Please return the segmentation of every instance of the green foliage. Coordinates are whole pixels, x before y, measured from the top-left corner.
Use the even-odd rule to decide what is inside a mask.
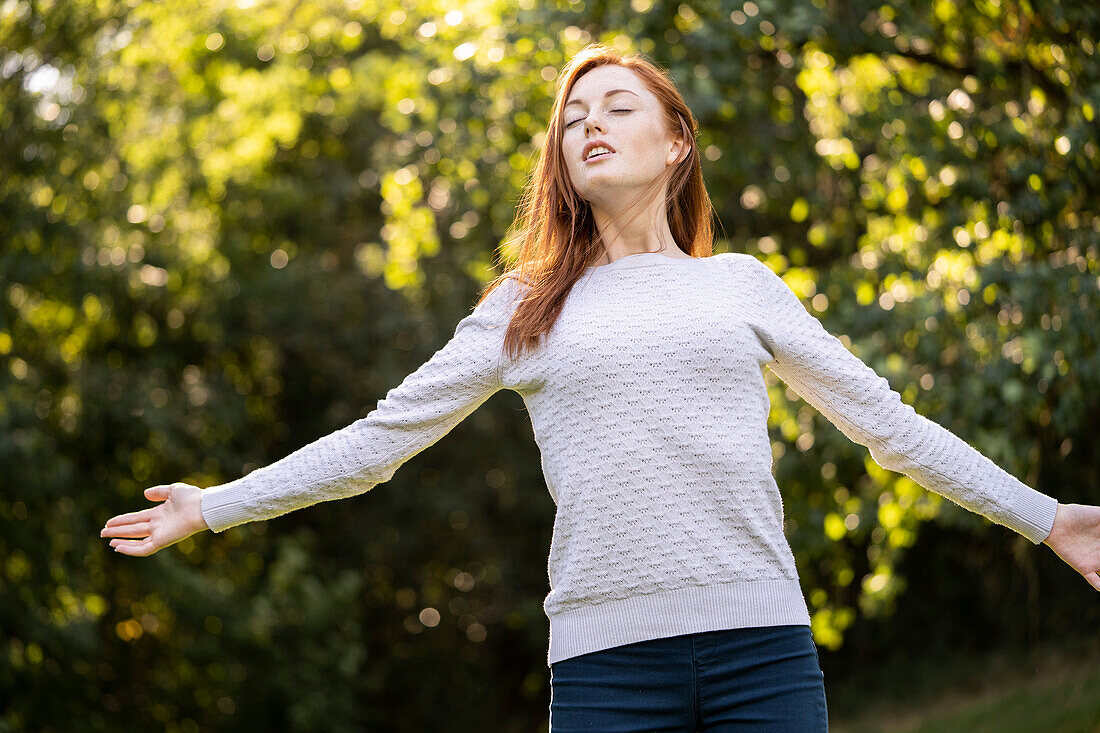
[[[542,486],[536,449],[518,396],[502,394],[368,496],[189,541],[146,561],[113,555],[96,531],[109,516],[142,507],[144,486],[181,480],[204,486],[233,478],[354,420],[443,344],[487,277],[522,183],[543,144],[556,69],[592,39],[639,49],[669,67],[699,119],[705,173],[725,234],[715,249],[749,251],[780,270],[820,318],[923,414],[947,426],[1014,475],[1063,501],[1098,503],[1095,406],[1100,380],[1094,318],[1098,304],[1100,13],[1092,4],[795,2],[487,2],[460,8],[429,2],[211,0],[200,4],[11,1],[0,5],[0,651],[1,730],[225,729],[244,719],[286,730],[537,729],[547,718],[545,559],[554,507]],[[865,635],[859,654],[890,645],[920,648],[930,607],[957,638],[1028,638],[1097,621],[1087,584],[1025,542],[880,467],[769,374],[776,472],[819,643],[843,656],[853,623]],[[950,544],[921,544],[931,521],[956,533]]]

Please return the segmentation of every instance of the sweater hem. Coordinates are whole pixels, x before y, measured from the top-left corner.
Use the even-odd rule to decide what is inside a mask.
[[[810,625],[810,616],[798,579],[780,578],[689,587],[585,606],[554,614],[550,619],[550,640],[547,660],[548,666],[572,657],[634,642],[692,633],[740,628],[779,625]]]

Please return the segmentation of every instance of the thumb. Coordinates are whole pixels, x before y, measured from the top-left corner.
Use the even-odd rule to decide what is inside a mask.
[[[159,485],[145,489],[144,494],[146,498],[152,501],[163,501],[169,498],[173,485]]]

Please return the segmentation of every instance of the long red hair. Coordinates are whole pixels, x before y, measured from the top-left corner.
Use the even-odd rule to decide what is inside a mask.
[[[666,217],[675,242],[682,251],[697,258],[712,255],[714,209],[704,185],[697,143],[698,124],[667,71],[635,52],[624,53],[613,47],[593,42],[571,58],[558,77],[556,95],[542,153],[519,199],[516,217],[496,258],[503,261],[504,250],[517,250],[515,262],[485,287],[479,302],[511,276],[525,285],[526,294],[517,303],[505,335],[504,347],[511,360],[535,348],[557,320],[571,287],[604,253],[589,203],[578,195],[570,182],[561,147],[564,128],[563,109],[575,82],[588,71],[610,63],[634,70],[663,105],[668,134],[681,136],[688,143],[686,156],[651,183],[626,210],[648,199],[667,181]]]

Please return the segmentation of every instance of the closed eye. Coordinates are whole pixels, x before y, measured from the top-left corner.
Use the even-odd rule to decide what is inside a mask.
[[[578,122],[582,121],[584,119],[579,117],[579,119],[568,122],[565,127],[568,129]],[[634,111],[630,109],[615,109],[610,112],[623,112],[628,113]]]

